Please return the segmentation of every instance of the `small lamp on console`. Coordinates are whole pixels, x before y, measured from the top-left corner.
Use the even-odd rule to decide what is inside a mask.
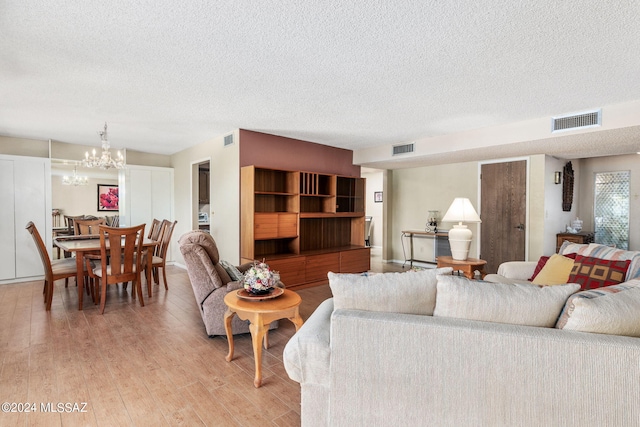
[[[459,222],[449,231],[448,236],[453,259],[462,261],[467,259],[472,237],[472,231],[462,222],[469,223],[481,223],[481,219],[468,198],[455,198],[451,205],[442,219],[441,222]]]

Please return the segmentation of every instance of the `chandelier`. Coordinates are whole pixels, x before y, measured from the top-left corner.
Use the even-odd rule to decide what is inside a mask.
[[[63,176],[62,183],[64,185],[74,185],[72,186],[88,185],[88,177],[86,176],[81,176],[77,175],[77,166],[74,166],[73,175],[74,176]]]
[[[97,133],[101,136],[102,148],[102,153],[100,157],[96,156],[96,151],[94,148],[90,157],[88,152],[85,153],[85,158],[83,161],[83,166],[91,168],[98,167],[104,169],[108,169],[112,168],[121,169],[125,168],[125,161],[123,156],[120,151],[117,152],[117,156],[114,160],[111,155],[110,151],[110,145],[107,138],[107,124],[105,121],[104,130]]]

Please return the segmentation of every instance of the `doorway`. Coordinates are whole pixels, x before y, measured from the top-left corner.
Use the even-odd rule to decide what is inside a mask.
[[[496,273],[499,265],[507,261],[525,261],[527,202],[527,160],[522,160],[497,163],[489,163],[481,165],[481,232],[481,258],[487,261],[485,269],[488,273]]]
[[[212,213],[211,207],[210,160],[204,160],[198,162],[192,163],[192,229],[197,229],[210,232],[211,217]]]

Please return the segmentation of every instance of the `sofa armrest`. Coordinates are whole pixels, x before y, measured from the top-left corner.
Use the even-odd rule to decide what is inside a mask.
[[[497,274],[505,277],[509,279],[524,280],[528,280],[533,274],[538,263],[534,261],[511,261],[509,262],[504,262],[499,266]]]
[[[283,352],[283,361],[287,373],[292,380],[302,384],[312,383],[317,384],[329,385],[330,371],[330,331],[331,317],[334,307],[332,297],[321,303],[318,307],[289,341],[286,345]]]

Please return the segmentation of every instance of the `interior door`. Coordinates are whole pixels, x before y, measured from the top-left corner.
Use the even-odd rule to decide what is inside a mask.
[[[502,262],[525,260],[526,229],[526,160],[486,164],[481,165],[481,241],[480,258],[487,261],[485,270],[489,273],[496,273],[498,267]]]

